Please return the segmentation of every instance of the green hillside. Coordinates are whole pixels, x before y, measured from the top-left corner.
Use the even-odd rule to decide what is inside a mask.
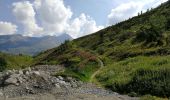
[[[9,69],[19,69],[27,67],[31,65],[33,58],[29,56],[20,55],[16,55],[1,53],[0,51],[0,71],[3,71]]]
[[[43,52],[36,57],[34,64],[64,64],[67,69],[59,74],[65,76],[73,76],[85,81],[91,81],[120,93],[124,93],[137,96],[142,95],[149,94],[157,96],[166,97],[170,97],[170,48],[170,0],[158,7],[138,16],[132,18],[128,20],[109,27],[102,30],[91,35],[86,36],[72,41],[67,41],[59,47]]]

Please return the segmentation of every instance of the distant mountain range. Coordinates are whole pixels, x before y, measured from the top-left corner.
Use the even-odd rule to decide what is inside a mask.
[[[36,37],[32,37],[24,36],[17,34],[13,35],[0,35],[0,51],[7,53],[18,54],[34,55],[37,54],[42,51],[53,48],[58,46],[66,40],[72,40],[72,37],[67,34],[63,34],[59,36],[52,36]]]

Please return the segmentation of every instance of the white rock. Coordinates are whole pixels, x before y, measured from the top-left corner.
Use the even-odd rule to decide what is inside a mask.
[[[26,70],[25,75],[29,75],[30,73],[31,72],[27,71]]]
[[[59,80],[63,80],[63,77],[59,76],[58,77]]]
[[[30,72],[31,72],[31,68],[29,67],[26,69]]]
[[[22,72],[24,71],[20,70],[17,72],[22,75],[24,73]]]
[[[38,71],[35,71],[31,72],[35,75],[36,75],[40,76],[40,72]]]
[[[13,74],[9,76],[4,82],[4,84],[8,85],[11,84],[15,85],[19,85],[18,80],[20,77],[21,79],[20,74]]]
[[[55,87],[60,88],[61,88],[59,84],[55,84]]]
[[[20,85],[17,83],[18,81],[16,77],[9,77],[9,78],[5,80],[4,84],[8,85],[11,84],[16,85]]]
[[[0,97],[4,96],[3,95],[3,94],[0,90]]]
[[[67,85],[65,81],[61,81],[57,82],[61,85],[67,86],[65,85]]]

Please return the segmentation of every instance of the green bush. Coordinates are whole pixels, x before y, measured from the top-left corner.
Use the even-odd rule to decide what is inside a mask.
[[[170,69],[158,70],[157,71],[151,70],[147,70],[141,69],[137,71],[133,78],[126,86],[128,91],[135,92],[139,94],[143,94],[142,95],[146,94],[150,94],[158,96],[167,97],[169,97],[170,95]]]
[[[1,57],[0,58],[0,71],[2,71],[6,69],[7,65],[7,63],[5,59]]]

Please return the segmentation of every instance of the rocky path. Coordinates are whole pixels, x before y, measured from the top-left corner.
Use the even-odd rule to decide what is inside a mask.
[[[63,77],[59,76],[57,77],[53,76],[56,72],[60,72],[65,68],[61,66],[58,66],[40,65],[42,66],[37,66],[33,68],[29,68],[21,70],[9,70],[5,72],[0,73],[0,100],[138,100],[138,98],[133,98],[125,95],[121,95],[117,93],[112,92],[112,91],[101,88],[91,83],[84,83],[73,78],[69,77]]]

